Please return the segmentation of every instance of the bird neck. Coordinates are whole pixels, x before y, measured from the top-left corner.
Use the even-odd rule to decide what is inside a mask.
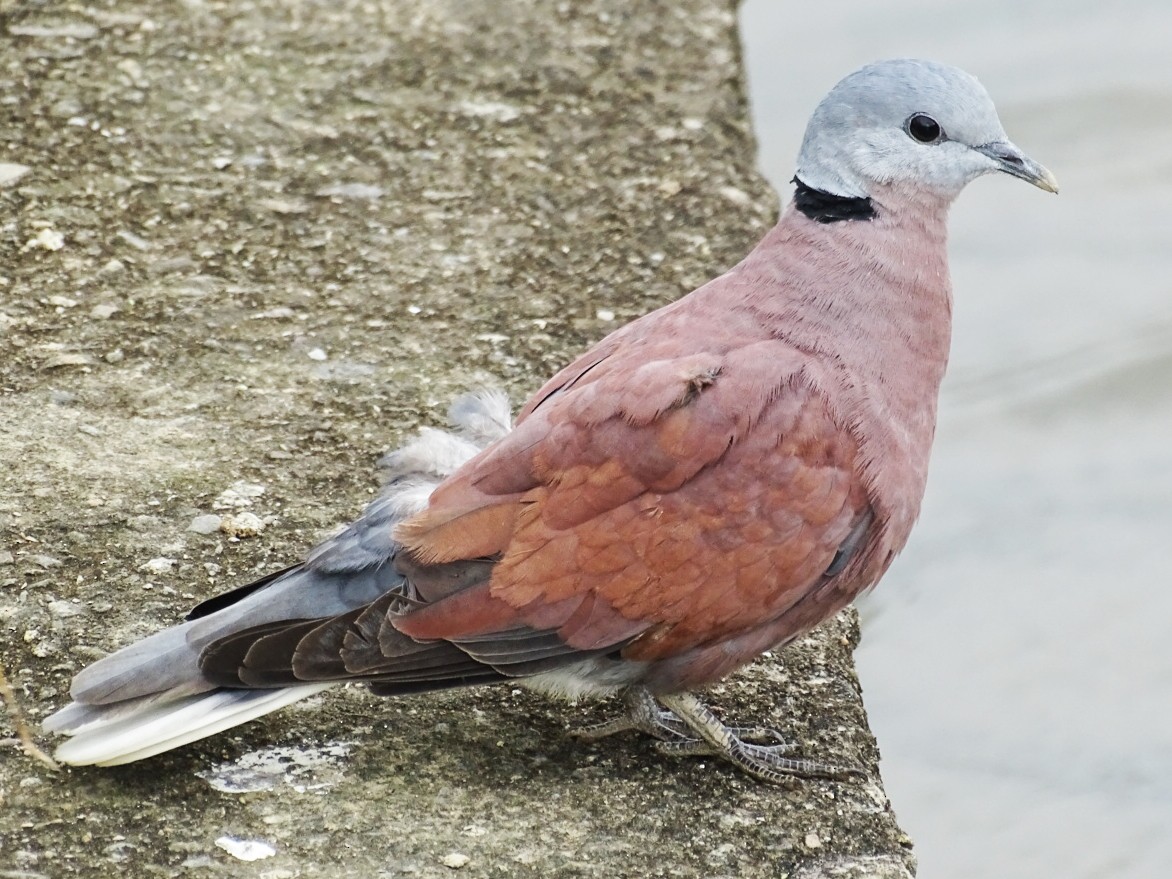
[[[950,326],[951,290],[947,263],[947,216],[951,200],[920,192],[907,193],[896,187],[874,187],[873,195],[860,201],[857,218],[829,221],[812,217],[809,198],[818,199],[819,195],[798,195],[786,208],[775,226],[734,270],[751,292],[743,301],[775,335],[797,343],[816,339],[829,331],[833,338],[871,339],[879,350],[895,350],[901,346],[891,343],[908,333],[925,339],[924,358],[946,359]],[[866,201],[870,214],[863,216],[861,202]],[[850,213],[845,204],[840,204],[837,213]]]

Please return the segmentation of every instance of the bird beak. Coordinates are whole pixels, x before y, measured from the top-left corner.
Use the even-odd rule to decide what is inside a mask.
[[[1000,170],[1011,175],[1027,181],[1048,192],[1058,193],[1057,180],[1048,169],[1028,157],[1009,141],[998,141],[974,147],[975,150],[996,162]]]

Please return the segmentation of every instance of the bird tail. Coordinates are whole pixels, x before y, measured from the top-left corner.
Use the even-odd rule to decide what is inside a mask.
[[[511,429],[508,401],[502,393],[484,392],[459,398],[448,413],[456,433],[424,429],[415,440],[380,461],[389,479],[383,491],[356,522],[312,551],[304,563],[212,599],[193,610],[187,621],[129,646],[80,671],[69,690],[74,701],[45,720],[45,731],[71,736],[55,753],[60,761],[75,765],[116,765],[142,759],[237,726],[319,692],[338,682],[325,680],[254,689],[218,686],[203,673],[200,660],[208,646],[255,627],[285,622],[332,618],[365,606],[405,583],[392,563],[398,548],[391,537],[395,522],[422,509],[435,486],[489,442]]]
[[[89,705],[74,703],[46,719],[45,730],[71,736],[55,753],[56,759],[66,764],[112,766],[132,762],[167,751],[250,721],[317,693],[333,685],[329,683],[315,683],[271,690],[242,690],[220,689],[184,696],[170,692],[157,696],[142,697],[111,705]]]

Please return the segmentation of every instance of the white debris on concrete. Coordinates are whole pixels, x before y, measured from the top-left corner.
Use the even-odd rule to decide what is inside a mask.
[[[245,508],[252,505],[254,501],[265,493],[265,486],[241,480],[234,483],[217,497],[211,506],[216,510]]]
[[[269,843],[259,840],[248,840],[226,835],[216,839],[215,845],[238,859],[244,861],[256,861],[271,857],[276,854],[276,849]]]

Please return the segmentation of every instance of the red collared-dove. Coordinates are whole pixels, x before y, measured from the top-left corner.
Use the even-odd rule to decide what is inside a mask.
[[[57,750],[64,763],[117,764],[146,757],[250,720],[338,682],[358,680],[382,696],[505,680],[570,698],[624,693],[629,715],[584,733],[592,737],[636,727],[659,737],[666,752],[718,754],[763,781],[828,768],[791,757],[762,730],[763,743],[722,724],[691,692],[805,633],[878,581],[907,540],[924,492],[939,386],[949,354],[951,297],[946,252],[947,209],[966,183],[999,170],[1056,192],[1054,177],[1009,142],[985,89],[964,71],[930,61],[896,60],[869,65],[842,79],[814,111],[800,152],[794,197],[773,229],[741,263],[687,296],[612,333],[552,378],[509,425],[507,404],[494,396],[465,397],[452,416],[461,436],[431,430],[389,458],[393,478],[358,520],[298,565],[200,605],[185,623],[134,644],[77,674],[71,704],[47,720],[46,728],[73,736]]]

